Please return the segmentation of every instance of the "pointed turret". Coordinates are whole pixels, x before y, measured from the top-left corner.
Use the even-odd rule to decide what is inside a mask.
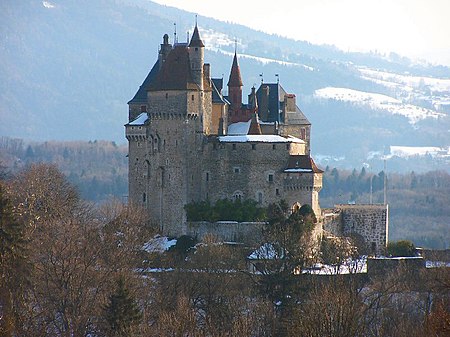
[[[191,40],[189,44],[189,47],[205,47],[202,40],[201,40],[197,25],[196,23],[194,30]]]
[[[199,86],[200,90],[203,90],[203,79],[204,73],[203,75],[204,55],[204,45],[200,37],[198,29],[197,24],[196,25],[191,40],[189,44],[189,52],[190,62],[192,77],[195,83]]]
[[[233,60],[232,66],[228,83],[228,87],[242,87],[243,83],[241,77],[240,68],[238,63],[237,56],[236,52],[235,52]]]
[[[248,133],[248,135],[261,135],[262,133],[261,126],[260,128],[259,120],[258,116],[256,112],[254,112],[252,117]]]
[[[231,110],[236,111],[240,110],[242,105],[242,88],[243,84],[241,76],[236,52],[235,52],[231,70],[228,83],[228,93],[229,99],[231,103]]]

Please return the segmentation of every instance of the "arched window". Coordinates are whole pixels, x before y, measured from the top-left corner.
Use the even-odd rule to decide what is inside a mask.
[[[263,202],[263,194],[262,192],[258,192],[257,199],[259,204],[262,204]]]
[[[147,199],[147,198],[145,191],[142,195],[142,202],[145,203],[146,203]]]
[[[235,191],[233,194],[232,199],[235,200],[242,200],[244,196],[242,192],[240,191]]]

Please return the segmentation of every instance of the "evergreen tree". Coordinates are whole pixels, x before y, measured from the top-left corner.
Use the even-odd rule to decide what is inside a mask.
[[[132,327],[139,323],[143,317],[134,298],[130,294],[128,289],[125,285],[124,278],[120,277],[117,282],[117,287],[115,292],[109,296],[109,301],[105,308],[105,318],[108,325],[108,336],[129,336],[132,330]]]

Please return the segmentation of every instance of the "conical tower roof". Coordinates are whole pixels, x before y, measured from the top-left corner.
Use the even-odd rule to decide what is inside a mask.
[[[197,24],[196,25],[190,42],[189,47],[205,47],[200,37],[198,29]]]
[[[259,123],[259,119],[257,113],[255,112],[252,117],[248,133],[248,135],[261,135],[262,133],[262,131]]]
[[[235,52],[232,66],[228,83],[228,87],[238,87],[243,86],[241,75],[236,52]]]

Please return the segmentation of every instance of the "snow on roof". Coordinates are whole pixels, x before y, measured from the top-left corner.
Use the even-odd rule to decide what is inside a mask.
[[[245,122],[241,122],[233,123],[228,126],[228,130],[227,134],[230,135],[247,135],[250,127],[251,122],[251,118],[249,121]]]
[[[249,260],[268,260],[279,259],[284,257],[284,253],[277,250],[272,243],[265,243],[257,249],[251,253],[248,257]]]
[[[288,169],[285,169],[284,172],[289,173],[308,173],[313,171],[312,169],[296,168],[292,168]]]
[[[137,118],[127,124],[131,125],[142,125],[147,121],[148,117],[147,113],[145,112],[143,113],[141,113]]]
[[[220,142],[230,142],[234,143],[251,142],[278,143],[304,143],[304,141],[298,138],[290,136],[286,138],[276,135],[230,135],[226,136],[222,136],[218,138]]]

